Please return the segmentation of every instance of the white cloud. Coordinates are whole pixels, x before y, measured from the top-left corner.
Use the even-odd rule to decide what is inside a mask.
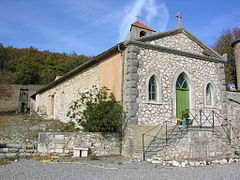
[[[148,26],[153,27],[158,27],[158,29],[162,31],[167,29],[166,28],[168,23],[169,17],[168,9],[165,4],[164,2],[158,2],[155,0],[136,0],[135,3],[125,8],[125,13],[121,23],[119,27],[119,41],[121,41],[126,40],[129,32],[130,26],[135,20],[136,22],[136,17],[138,14],[141,18],[140,21],[142,22],[146,22]]]

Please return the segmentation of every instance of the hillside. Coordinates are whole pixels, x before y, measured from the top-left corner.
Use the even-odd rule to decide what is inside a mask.
[[[10,47],[4,47],[0,42],[0,72],[3,72],[8,78],[9,83],[14,84],[47,84],[55,79],[56,76],[62,75],[68,72],[81,64],[90,58],[84,55],[79,55],[74,52],[72,54],[60,53],[55,53],[47,51],[48,50],[43,51],[39,51],[38,49],[31,46],[28,48],[24,48],[20,49],[9,46]]]

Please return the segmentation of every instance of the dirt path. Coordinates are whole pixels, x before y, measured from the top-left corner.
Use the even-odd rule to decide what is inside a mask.
[[[0,180],[11,180],[9,179],[21,180],[31,179],[38,180],[53,180],[51,179],[63,180],[82,179],[80,180],[89,179],[105,180],[108,179],[118,180],[127,179],[136,179],[140,180],[144,179],[169,180],[196,180],[194,179],[203,180],[217,180],[221,179],[228,180],[240,180],[240,174],[239,172],[240,168],[240,163],[235,163],[216,166],[194,167],[181,168],[151,167],[141,164],[135,165],[136,168],[125,168],[126,165],[117,165],[109,164],[109,168],[103,168],[99,167],[97,163],[92,162],[91,165],[81,164],[53,163],[47,163],[29,160],[22,160],[6,165],[0,166]],[[116,169],[110,167],[119,167]]]

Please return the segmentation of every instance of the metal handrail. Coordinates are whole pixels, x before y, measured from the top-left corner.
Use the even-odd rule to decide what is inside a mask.
[[[147,133],[151,132],[153,130],[158,127],[160,126],[157,126],[156,126],[147,131],[142,134],[142,141],[143,155],[143,162],[145,159],[145,154],[151,145],[155,140],[162,129],[166,122],[166,120],[160,127],[159,130],[158,130],[156,135],[154,136],[147,135]],[[145,145],[144,136],[154,137],[153,138],[153,139],[147,147],[145,150]]]
[[[169,130],[168,126],[168,122],[166,120],[160,127],[155,136],[147,135],[147,133],[152,132],[150,131],[156,128],[156,127],[152,128],[144,133],[142,135],[142,140],[143,156],[143,160],[145,160],[145,155],[146,153],[149,149],[153,142],[157,139],[163,139],[166,145],[167,145],[169,140],[171,140],[174,136],[173,132],[174,132],[177,126],[176,124],[173,129],[171,131],[169,137],[168,134],[168,130]],[[146,136],[153,137],[153,138],[149,144],[145,150],[145,144],[144,137]],[[166,130],[165,131],[165,137],[160,138],[159,136],[158,138],[159,133],[160,133],[164,126],[165,126]],[[183,126],[181,129],[179,129],[175,135],[175,136],[182,132],[184,130]],[[158,127],[160,126],[156,126]]]
[[[226,132],[224,128],[223,127],[224,130],[227,134],[230,141],[232,142],[232,139],[230,133],[233,132],[235,136],[236,136],[239,141],[240,141],[240,136],[232,129],[238,130],[239,133],[240,131],[240,129],[236,127],[230,122],[220,115],[221,114],[216,113],[216,115],[227,123],[227,125],[230,125],[230,130],[233,130],[228,133]],[[239,146],[240,146],[240,145],[235,142],[234,143]],[[222,127],[225,125],[221,124]]]
[[[158,134],[160,133],[162,129],[166,122],[164,123],[163,123],[161,127],[159,129],[155,136],[152,137],[154,137],[152,141],[150,143],[146,149],[146,151],[147,151],[154,141],[156,139],[157,139]],[[159,138],[158,137],[158,139],[159,139]]]
[[[232,138],[231,137],[231,131],[235,135],[238,141],[240,142],[240,136],[234,131],[236,131],[240,132],[239,128],[233,126],[233,124],[220,115],[220,114],[213,110],[211,112],[207,113],[200,109],[201,110],[195,109],[188,110],[190,116],[189,119],[197,123],[201,129],[204,125],[212,127],[213,131],[216,130],[227,138],[228,138],[231,143]],[[164,121],[160,126],[160,127],[155,136],[148,135],[148,133],[152,131],[156,128],[159,127],[159,125],[152,128],[142,134],[142,140],[143,156],[143,160],[145,160],[145,154],[149,149],[153,142],[157,139],[164,139],[167,145],[169,141],[180,133],[183,132],[184,129],[188,129],[189,125],[183,126],[174,125],[169,134],[168,121]],[[153,138],[145,150],[144,137],[146,136],[153,137]],[[158,136],[164,126],[166,127],[165,136],[159,137]],[[224,132],[221,131],[217,128],[216,124],[220,124]],[[223,127],[227,125],[231,127],[227,130],[232,130],[229,132]],[[240,145],[235,142],[234,143],[239,146],[240,146]],[[193,114],[192,110],[196,111]],[[223,124],[224,121],[227,124]],[[181,127],[181,128],[177,129],[177,128],[177,127]],[[177,132],[177,133],[174,134],[174,132]]]

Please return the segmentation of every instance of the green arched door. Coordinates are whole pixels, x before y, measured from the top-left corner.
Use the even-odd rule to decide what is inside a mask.
[[[185,73],[181,73],[178,78],[176,84],[176,115],[178,119],[181,119],[182,117],[182,113],[188,110],[189,110],[189,87],[187,77]]]

